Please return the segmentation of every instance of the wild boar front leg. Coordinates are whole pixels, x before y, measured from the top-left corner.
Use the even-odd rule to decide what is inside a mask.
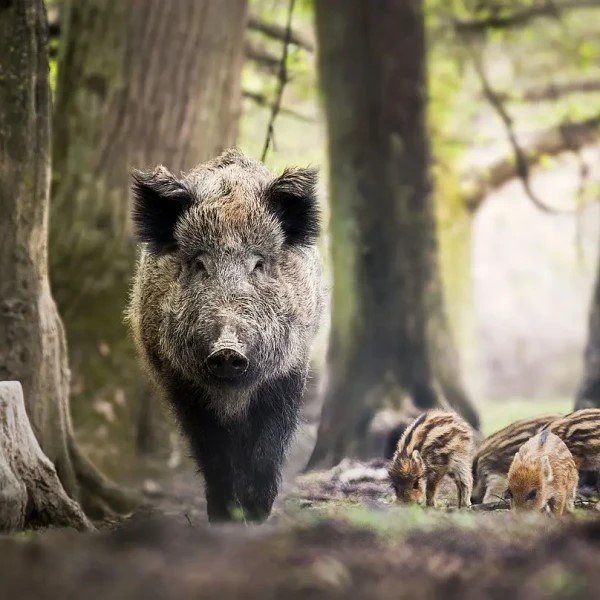
[[[473,485],[473,478],[470,464],[466,464],[456,469],[452,476],[457,488],[458,496],[458,508],[467,507],[471,506],[471,496]]]
[[[433,473],[427,478],[426,487],[426,506],[431,507],[435,507],[437,495],[438,488],[441,481],[443,477],[443,474]]]
[[[260,522],[268,518],[278,491],[280,476],[286,450],[297,423],[297,416],[305,379],[302,375],[292,374],[272,382],[257,394],[251,403],[246,420],[240,424],[242,429],[236,437],[236,441],[232,456],[236,495],[246,520]]]
[[[227,428],[221,423],[208,411],[196,410],[195,418],[191,418],[182,423],[189,437],[192,450],[204,478],[208,518],[210,523],[229,521],[235,518],[235,509],[236,501],[233,485],[234,481],[231,460],[232,437]]]
[[[548,506],[552,514],[556,516],[562,516],[565,512],[565,508],[567,504],[567,499],[565,495],[560,493],[553,496],[548,503]]]

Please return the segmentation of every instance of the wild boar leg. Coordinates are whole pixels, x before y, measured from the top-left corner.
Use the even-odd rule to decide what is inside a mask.
[[[444,476],[434,473],[428,477],[426,485],[426,506],[431,507],[435,507],[437,493],[438,487],[443,477]]]
[[[235,445],[232,456],[235,492],[246,521],[264,521],[269,515],[278,490],[281,469],[289,442],[296,426],[299,406],[305,379],[304,375],[293,373],[270,383],[251,404],[246,421],[241,423],[245,430],[236,438],[240,442]]]
[[[205,483],[208,519],[211,523],[235,519],[236,500],[233,486],[234,482],[232,465],[231,461],[232,435],[228,428],[219,421],[210,410],[195,407],[193,419],[189,417],[181,422],[190,440],[193,453],[200,467]]]
[[[473,484],[473,478],[470,468],[464,468],[456,471],[452,477],[456,485],[458,494],[458,508],[467,507],[471,506],[471,496]]]
[[[558,494],[552,499],[555,501],[550,504],[551,511],[555,515],[561,516],[565,513],[566,499],[565,494]]]
[[[471,498],[474,503],[478,504],[482,502],[486,491],[487,485],[487,478],[480,473],[477,477],[472,491]]]

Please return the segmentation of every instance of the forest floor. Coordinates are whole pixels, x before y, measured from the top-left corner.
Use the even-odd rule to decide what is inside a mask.
[[[382,462],[361,463],[346,461],[331,471],[314,473],[297,478],[295,486],[285,491],[269,522],[261,526],[222,526],[209,528],[206,524],[199,478],[187,471],[159,484],[146,484],[145,502],[135,514],[121,522],[104,524],[96,535],[55,530],[0,537],[0,598],[20,599],[105,598],[314,598],[325,597],[493,599],[600,598],[600,512],[580,509],[574,516],[556,520],[540,515],[514,515],[507,511],[483,512],[452,509],[453,489],[444,487],[441,510],[394,506]]]

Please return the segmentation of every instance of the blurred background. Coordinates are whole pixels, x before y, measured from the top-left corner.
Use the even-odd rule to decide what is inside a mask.
[[[600,405],[596,279],[598,270],[600,154],[600,2],[577,0],[431,0],[406,2],[385,21],[378,1],[345,3],[278,0],[145,2],[47,0],[52,112],[49,268],[52,290],[65,327],[71,376],[70,399],[75,437],[90,460],[116,480],[158,476],[166,469],[188,468],[185,447],[139,368],[123,317],[135,255],[128,218],[128,170],[163,164],[174,171],[190,168],[234,144],[278,173],[287,165],[319,166],[325,221],[322,249],[332,290],[331,319],[317,344],[302,426],[292,453],[292,469],[333,464],[344,456],[377,454],[389,429],[405,416],[432,405],[454,406],[487,434],[519,417],[552,410],[568,412],[576,405]]]

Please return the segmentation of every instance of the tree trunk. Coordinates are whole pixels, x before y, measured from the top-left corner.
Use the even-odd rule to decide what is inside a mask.
[[[584,356],[584,369],[582,378],[576,395],[575,408],[577,410],[585,408],[600,407],[600,257],[599,257],[595,284],[590,307],[589,320],[588,338]]]
[[[329,134],[332,263],[333,269],[332,333],[329,362],[330,380],[317,443],[309,464],[334,463],[355,450],[375,410],[401,390],[408,392],[417,406],[424,408],[439,405],[439,390],[476,427],[479,421],[460,382],[458,359],[446,319],[438,265],[435,215],[429,180],[429,155],[425,118],[426,92],[424,27],[422,1],[400,1],[334,0],[316,4],[316,21],[319,46],[319,67]]]
[[[53,193],[51,229],[51,274],[58,303],[65,320],[74,378],[73,395],[74,414],[83,422],[91,420],[90,406],[96,401],[113,403],[118,418],[113,421],[112,439],[121,448],[113,467],[117,470],[124,456],[133,456],[136,435],[134,430],[140,411],[153,410],[123,319],[135,253],[129,227],[128,172],[131,167],[147,168],[162,163],[175,170],[190,168],[235,143],[240,106],[246,0],[180,0],[176,2],[149,0],[142,2],[114,0],[71,1],[67,3],[59,60],[55,115]],[[114,400],[125,397],[125,407]]]
[[[0,211],[3,225],[0,238],[0,379],[15,380],[22,382],[29,421],[42,451],[53,464],[67,494],[76,499],[80,498],[79,474],[74,460],[81,457],[74,442],[69,409],[69,374],[64,333],[49,286],[47,240],[48,213],[50,117],[47,44],[47,25],[43,2],[34,0],[0,4]],[[10,429],[7,423],[10,413],[0,410],[3,427]],[[25,433],[29,426],[22,418],[15,426]],[[25,453],[33,447],[29,442],[23,448],[15,447]]]

